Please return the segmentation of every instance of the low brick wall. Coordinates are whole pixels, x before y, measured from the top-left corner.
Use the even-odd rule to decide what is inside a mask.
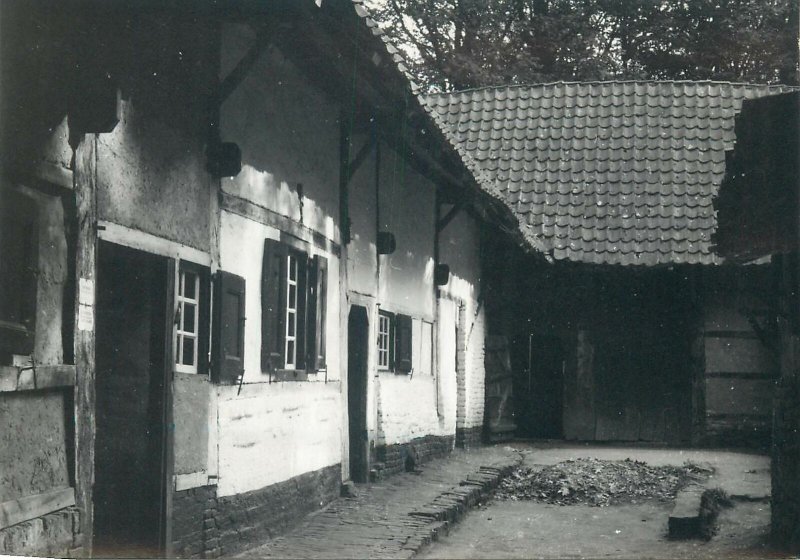
[[[405,443],[376,447],[375,452],[376,461],[369,476],[374,480],[381,480],[393,474],[405,471],[408,465],[413,464],[417,466],[432,459],[446,456],[453,450],[455,441],[454,436],[443,436],[427,435]]]
[[[216,557],[220,556],[218,533],[215,520],[217,500],[217,486],[206,486],[173,493],[172,544],[175,557],[184,558]]]
[[[216,500],[216,507],[214,512],[215,528],[219,541],[218,554],[228,556],[281,534],[289,529],[302,517],[322,507],[339,496],[341,484],[341,464],[335,464],[258,490],[236,495],[221,497]]]
[[[456,431],[455,443],[456,447],[466,449],[477,447],[483,444],[483,428],[479,426],[475,427],[469,428],[457,428]]]
[[[0,530],[0,554],[7,555],[58,557],[85,557],[83,536],[80,532],[80,514],[77,508],[69,507],[43,516],[38,518],[26,521]]]
[[[339,496],[341,481],[341,465],[337,464],[257,490],[232,496],[217,497],[217,486],[206,486],[173,493],[173,518],[172,545],[175,556],[182,558],[213,558],[231,555],[255,545],[260,544],[283,533],[304,516],[320,508]]]

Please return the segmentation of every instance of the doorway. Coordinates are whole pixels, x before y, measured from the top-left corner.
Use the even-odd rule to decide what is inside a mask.
[[[102,241],[98,251],[98,267],[96,313],[96,437],[94,503],[94,534],[96,555],[107,557],[156,557],[164,555],[165,536],[165,418],[169,345],[166,339],[170,280],[168,259]]]
[[[368,482],[368,476],[367,398],[369,322],[366,307],[353,305],[349,313],[348,322],[348,406],[349,428],[349,458],[351,479],[355,482]]]
[[[563,396],[565,357],[563,345],[557,336],[529,334],[519,350],[525,351],[525,366],[522,377],[518,375],[514,388],[516,404],[518,429],[521,436],[537,438],[558,439],[563,438]]]

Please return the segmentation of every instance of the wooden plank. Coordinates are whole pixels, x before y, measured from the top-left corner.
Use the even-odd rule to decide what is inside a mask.
[[[276,228],[282,232],[313,245],[318,248],[338,257],[341,251],[340,245],[334,240],[329,239],[320,233],[313,230],[286,217],[276,213],[269,209],[254,203],[246,199],[221,191],[220,196],[220,205],[221,209],[265,225]]]
[[[36,389],[40,389],[60,387],[74,386],[76,381],[76,367],[73,365],[61,364],[63,365],[40,366],[35,369],[35,381]]]
[[[212,260],[209,253],[169,240],[144,232],[101,219],[98,223],[98,237],[105,241],[157,255],[189,261],[204,266],[211,266]]]
[[[174,511],[173,501],[174,495],[172,482],[175,475],[175,429],[168,429],[164,435],[164,444],[161,450],[161,477],[160,484],[161,496],[159,502],[159,537],[160,545],[166,558],[172,558],[176,556],[173,540],[174,529],[173,525]],[[174,382],[175,348],[174,325],[172,321],[167,321],[164,327],[164,360],[163,364],[164,384],[163,394],[165,401],[162,418],[165,426],[174,426]],[[175,260],[167,260],[165,313],[166,317],[174,317],[177,309],[175,294],[179,270]]]
[[[45,493],[0,503],[0,529],[8,527],[28,520],[37,518],[75,504],[75,489],[66,487],[58,489]]]
[[[95,455],[96,408],[95,377],[95,329],[81,329],[81,325],[79,289],[74,291],[74,356],[76,368],[76,384],[74,396],[75,437],[74,441],[75,481],[75,501],[80,511],[81,532],[86,555],[91,556],[93,528],[93,490]],[[76,235],[71,241],[75,246],[75,286],[80,285],[80,278],[96,281],[97,265],[96,261],[97,245],[95,226],[97,218],[96,199],[96,135],[88,134],[81,137],[74,147],[74,165],[73,174],[75,198],[75,216],[71,217]],[[94,318],[94,308],[88,311]]]
[[[28,367],[0,366],[0,392],[24,391],[29,390],[74,386],[76,379],[76,369],[74,365],[60,364],[61,365],[38,366],[34,368]]]

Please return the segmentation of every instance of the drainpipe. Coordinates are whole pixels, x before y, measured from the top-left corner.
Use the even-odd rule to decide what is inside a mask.
[[[440,325],[439,309],[440,289],[434,278],[433,284],[434,294],[434,320],[432,328],[433,332],[432,355],[433,367],[435,372],[435,399],[437,415],[441,422],[444,417],[443,405],[441,397],[441,377],[439,355],[440,350],[439,323]],[[437,187],[434,191],[434,197],[435,201],[433,257],[434,263],[434,272],[439,262],[439,229],[438,225],[441,217],[441,212],[440,189]]]

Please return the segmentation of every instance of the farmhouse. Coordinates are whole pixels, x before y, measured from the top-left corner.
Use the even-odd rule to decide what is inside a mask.
[[[357,1],[290,2],[199,4],[190,12],[172,4],[69,4],[6,2],[2,3],[2,183],[0,241],[0,553],[75,556],[124,554],[190,557],[228,555],[289,528],[297,519],[338,496],[343,482],[379,478],[479,440],[483,419],[483,343],[486,321],[480,239],[487,228],[519,235],[509,209],[480,189],[462,157],[432,122],[395,57]]]

